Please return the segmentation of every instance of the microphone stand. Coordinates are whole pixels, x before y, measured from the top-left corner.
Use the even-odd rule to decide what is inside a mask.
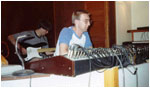
[[[19,53],[18,50],[18,45],[17,47],[18,43],[18,40],[22,38],[27,37],[27,35],[25,35],[17,37],[15,47],[16,53],[19,58],[19,59],[21,62],[22,66],[22,70],[16,71],[12,74],[15,76],[24,76],[31,75],[35,72],[33,70],[25,69],[25,67],[23,59]]]

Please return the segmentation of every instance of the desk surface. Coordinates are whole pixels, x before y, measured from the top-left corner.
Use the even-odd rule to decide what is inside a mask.
[[[17,77],[11,75],[3,76],[0,78],[2,79],[1,83],[1,87],[30,87],[28,86],[37,87],[104,87],[104,72],[100,71],[103,73],[99,73],[99,71],[93,71],[91,72],[85,73],[77,76],[75,77],[66,76],[51,74],[36,73],[31,76]],[[138,86],[142,87],[146,87],[149,86],[149,63],[142,63],[144,64],[139,64],[135,66],[138,68]],[[125,74],[126,86],[131,86],[135,87],[136,85],[136,75],[133,75],[127,71],[127,69],[124,70]],[[122,87],[123,81],[122,77],[123,77],[122,73],[122,69],[119,69],[118,78],[119,76],[119,86]],[[127,67],[133,72],[134,70],[132,66]],[[29,78],[31,77],[32,79]]]
[[[26,77],[24,77],[18,78],[20,77],[15,78],[13,75],[13,77],[9,76],[11,77],[2,77],[3,81],[1,81],[1,86],[4,87],[89,87],[87,86],[94,87],[104,87],[104,73],[100,73],[96,71],[91,71],[93,72],[88,73],[90,72],[82,74],[75,77],[65,76],[61,75],[49,74],[43,74],[35,73],[30,79],[30,76]],[[34,76],[35,78],[32,77]],[[39,77],[40,76],[42,77]]]
[[[31,77],[33,78],[42,77],[49,77],[51,75],[49,74],[39,73],[35,73],[29,76],[13,76],[12,74],[10,75],[2,75],[1,77],[1,81],[14,80],[23,79],[27,79]]]

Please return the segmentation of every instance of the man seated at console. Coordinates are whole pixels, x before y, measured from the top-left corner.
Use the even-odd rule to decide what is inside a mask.
[[[68,53],[68,49],[70,45],[75,44],[77,44],[83,47],[88,48],[92,48],[92,44],[88,33],[87,31],[91,23],[90,19],[90,15],[87,11],[83,10],[76,10],[78,11],[74,11],[72,15],[72,20],[73,26],[63,28],[60,33],[57,43],[56,48],[56,52],[55,50],[54,56],[63,55],[67,54]]]

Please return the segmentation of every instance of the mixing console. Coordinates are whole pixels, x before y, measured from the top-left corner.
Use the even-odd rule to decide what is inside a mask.
[[[67,54],[63,56],[57,56],[45,59],[42,60],[29,63],[26,64],[26,68],[34,70],[36,72],[44,73],[48,73],[62,75],[74,76],[88,72],[104,68],[110,68],[114,66],[117,66],[126,67],[126,66],[134,64],[134,57],[137,56],[138,53],[142,51],[143,52],[147,52],[147,47],[143,48],[136,48],[132,46],[128,45],[129,46],[114,46],[111,48],[84,48],[78,45],[74,44],[70,46],[68,50],[68,54]]]

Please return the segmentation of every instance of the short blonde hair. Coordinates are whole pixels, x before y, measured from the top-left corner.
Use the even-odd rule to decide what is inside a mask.
[[[82,14],[86,14],[90,15],[90,13],[88,11],[84,10],[77,10],[73,12],[72,17],[72,22],[74,25],[75,21],[75,20],[79,20],[81,15]]]

